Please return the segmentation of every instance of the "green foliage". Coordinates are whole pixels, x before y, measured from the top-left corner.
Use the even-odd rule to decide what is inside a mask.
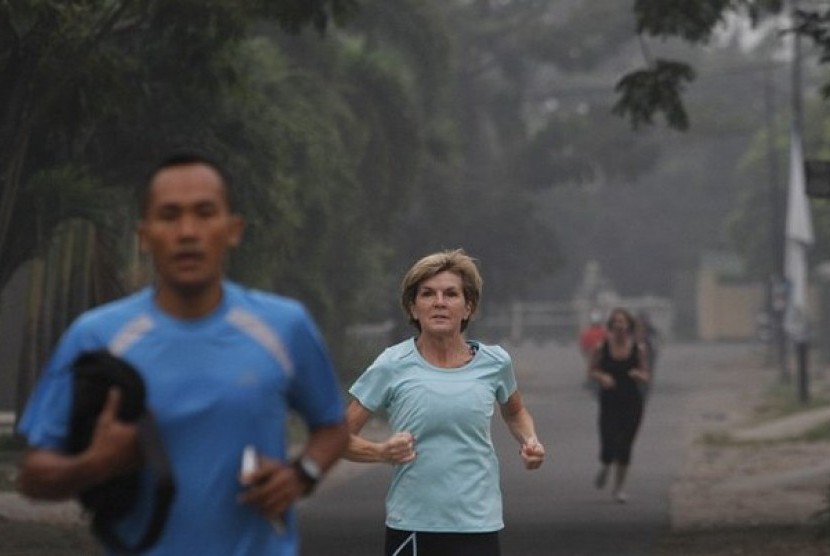
[[[324,33],[332,21],[342,25],[358,10],[359,4],[357,0],[284,0],[280,1],[266,0],[260,0],[258,3],[263,12],[269,17],[278,22],[283,29],[292,33],[298,33],[310,23],[319,33]]]
[[[640,141],[631,141],[629,130],[617,120],[612,118],[609,112],[599,111],[585,115],[562,115],[551,117],[547,125],[533,136],[524,150],[517,155],[515,176],[531,188],[541,189],[564,182],[586,185],[606,180],[617,180],[628,183],[651,168],[658,159],[658,146],[643,135]],[[597,133],[597,129],[603,129],[605,133]]]
[[[809,401],[803,402],[793,395],[793,384],[773,384],[768,388],[763,401],[754,409],[755,417],[760,421],[767,421],[785,417],[814,409],[830,407],[830,399],[827,392],[820,389],[814,392]]]
[[[631,42],[632,37],[629,11],[614,2],[581,2],[567,11],[566,17],[551,14],[553,4],[559,5],[563,2],[552,3],[547,2],[546,9],[550,14],[546,16],[532,13],[517,40],[526,54],[541,62],[553,64],[562,71],[578,73],[598,67],[608,59],[609,54],[624,48]]]
[[[617,53],[633,46],[629,9],[613,3],[545,0],[424,2],[417,0],[354,0],[305,1],[226,0],[168,2],[97,0],[63,2],[32,0],[0,3],[0,105],[7,108],[0,120],[0,270],[14,271],[21,262],[48,251],[42,259],[43,291],[50,292],[49,276],[63,276],[52,266],[69,263],[46,248],[79,250],[107,234],[87,235],[86,221],[94,222],[98,233],[115,223],[118,259],[93,248],[86,254],[115,269],[109,275],[133,286],[145,270],[128,239],[134,219],[127,193],[140,185],[145,171],[160,155],[179,145],[194,145],[216,153],[236,178],[241,211],[247,219],[246,239],[230,261],[232,278],[301,298],[310,307],[335,351],[343,355],[343,332],[349,323],[399,317],[395,291],[402,272],[414,259],[431,250],[462,246],[483,262],[488,303],[510,299],[560,270],[563,256],[553,229],[557,215],[539,203],[540,192],[561,183],[628,183],[653,168],[662,150],[657,140],[631,140],[628,128],[608,115],[611,95],[604,67],[618,67]],[[602,233],[619,234],[630,217],[670,227],[679,221],[661,207],[692,199],[703,177],[683,190],[656,184],[648,207],[634,207],[624,191],[606,193],[624,208],[596,214],[588,201],[576,217],[589,224],[603,218]],[[694,75],[668,63],[651,75],[630,81],[630,102],[644,125],[648,101],[682,124],[679,94]],[[550,109],[560,96],[564,72],[579,71],[583,63],[599,71],[593,82],[603,95],[570,93],[586,110]],[[621,259],[668,239],[649,236],[645,227],[624,242]],[[54,220],[55,226],[19,239],[23,215],[41,223]],[[686,166],[660,176],[673,183],[695,172]],[[94,212],[81,226],[78,213],[54,212],[70,205]],[[598,227],[574,243],[587,254]],[[112,215],[99,215],[97,202],[112,198]],[[73,241],[57,241],[57,231],[73,230]],[[4,213],[12,239],[2,243]],[[66,191],[50,196],[48,184]],[[325,27],[326,34],[301,32]]]
[[[635,0],[633,11],[637,22],[637,32],[664,38],[679,37],[691,43],[707,43],[718,25],[724,22],[728,14],[733,13],[748,15],[752,23],[756,24],[767,15],[780,13],[784,6],[783,0]]]
[[[637,32],[663,37],[678,36],[690,42],[705,42],[709,40],[715,26],[723,20],[726,10],[735,7],[735,0],[635,0],[634,11],[637,21]]]
[[[789,112],[780,114],[781,121],[773,122],[773,128],[759,131],[748,146],[739,163],[743,184],[739,191],[739,196],[726,224],[731,240],[746,262],[750,275],[763,280],[776,272],[783,260],[783,243],[789,157],[789,124],[785,119],[789,117]],[[805,121],[811,123],[805,127],[803,139],[806,157],[820,160],[830,158],[830,125],[826,118],[827,104],[817,97],[805,103]],[[815,242],[809,253],[810,259],[815,262],[826,260],[829,254],[830,238],[830,203],[823,199],[812,199],[810,205],[815,238]],[[779,169],[780,176],[771,176],[770,164]]]
[[[531,189],[519,182],[513,172],[531,135],[524,115],[538,68],[534,63],[545,54],[530,37],[543,29],[551,10],[551,3],[537,0],[497,3],[487,1],[442,3],[437,11],[445,23],[439,25],[453,30],[448,50],[452,53],[453,75],[448,88],[432,98],[448,98],[441,111],[432,113],[426,142],[431,148],[423,167],[424,177],[401,225],[399,267],[403,268],[428,251],[461,246],[484,263],[489,303],[494,303],[519,295],[529,276],[541,276],[553,271],[559,263],[554,237],[545,218],[534,209]]]
[[[811,39],[820,51],[819,58],[820,63],[825,64],[830,62],[830,9],[820,12],[812,12],[801,10],[796,11],[795,16],[794,31]],[[827,83],[820,88],[825,99],[830,98],[830,83]]]
[[[260,114],[273,113],[272,98],[238,89],[240,82],[252,83],[248,74],[242,75],[235,54],[256,22],[268,22],[296,32],[311,24],[321,31],[351,13],[355,3],[345,0],[325,0],[314,2],[266,2],[227,0],[166,2],[98,0],[60,1],[33,0],[0,3],[0,125],[0,286],[26,261],[34,260],[38,278],[31,281],[33,303],[26,323],[28,331],[20,384],[32,383],[28,374],[39,366],[67,319],[92,304],[108,299],[141,274],[134,256],[129,192],[142,181],[144,172],[162,154],[179,145],[196,145],[228,160],[245,145],[246,129]],[[308,217],[289,206],[290,194],[263,185],[275,183],[277,175],[287,175],[284,184],[299,179],[289,163],[276,166],[268,162],[274,148],[267,148],[248,176],[245,199],[264,214],[273,206],[287,207],[285,222]],[[260,138],[270,147],[281,143],[272,140],[277,127],[265,130],[264,123],[281,124],[264,118]],[[259,220],[252,229],[269,231]],[[236,158],[234,170],[248,168]]]
[[[734,206],[725,224],[728,233],[734,246],[745,262],[749,277],[765,280],[774,274],[783,257],[780,247],[784,234],[783,219],[778,213],[786,206],[785,190],[777,184],[771,184],[768,165],[768,156],[778,157],[775,163],[786,169],[786,156],[788,149],[788,138],[782,134],[772,139],[776,143],[775,153],[768,153],[768,131],[758,134],[753,142],[749,144],[740,166],[741,171],[747,178],[740,189]]]
[[[766,15],[777,13],[784,7],[782,0],[636,0],[633,9],[638,34],[658,37],[662,39],[677,37],[693,44],[708,43],[717,26],[724,22],[729,14],[746,14],[755,25]],[[694,80],[695,74],[689,64],[668,60],[656,60],[646,69],[627,73],[617,82],[616,89],[620,97],[614,109],[615,114],[628,119],[635,129],[644,124],[652,125],[655,113],[663,113],[667,124],[671,128],[684,131],[690,126],[682,98],[686,83]]]
[[[36,213],[42,225],[49,231],[64,221],[77,218],[87,220],[105,228],[113,224],[107,221],[114,205],[120,201],[112,191],[108,191],[99,180],[73,165],[68,165],[63,167],[40,171],[32,175],[25,188],[25,194],[31,197],[33,203],[38,203]],[[45,231],[45,237],[50,237],[51,233]]]
[[[653,124],[654,113],[662,113],[670,127],[680,130],[687,130],[689,125],[688,116],[680,96],[686,83],[695,80],[695,71],[688,64],[658,59],[649,69],[641,70],[627,74],[617,84],[614,90],[622,95],[612,110],[616,114],[628,118],[634,129],[644,124]]]

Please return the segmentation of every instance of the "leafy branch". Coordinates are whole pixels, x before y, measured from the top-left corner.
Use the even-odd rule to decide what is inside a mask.
[[[670,127],[680,130],[686,130],[689,126],[689,119],[681,98],[681,94],[686,84],[694,80],[696,76],[694,70],[687,64],[669,60],[657,59],[649,68],[630,73],[621,78],[614,90],[621,95],[611,111],[618,116],[627,117],[635,129],[644,124],[652,125],[655,113],[662,113]]]

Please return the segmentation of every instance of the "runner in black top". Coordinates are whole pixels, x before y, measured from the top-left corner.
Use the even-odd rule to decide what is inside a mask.
[[[646,383],[649,378],[647,347],[634,341],[634,319],[626,310],[617,308],[611,312],[607,325],[609,332],[607,339],[592,357],[587,374],[601,386],[599,399],[600,458],[602,466],[595,480],[596,488],[605,487],[611,465],[615,467],[613,495],[615,500],[622,503],[627,500],[623,488],[631,456],[631,449],[641,421],[643,409],[643,396],[638,385]]]

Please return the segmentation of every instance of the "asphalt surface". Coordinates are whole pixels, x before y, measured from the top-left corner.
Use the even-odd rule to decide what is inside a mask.
[[[514,358],[520,388],[537,424],[537,431],[548,452],[548,460],[539,471],[524,471],[515,442],[497,416],[492,433],[501,459],[506,528],[501,535],[503,556],[613,556],[642,556],[650,553],[659,535],[669,530],[669,489],[683,462],[691,395],[707,385],[696,379],[696,368],[725,362],[746,360],[756,347],[744,344],[666,345],[659,358],[654,385],[635,447],[628,484],[629,503],[622,505],[612,501],[610,491],[596,491],[592,480],[598,468],[597,406],[592,394],[583,387],[584,368],[576,345],[505,345]],[[317,494],[300,505],[304,556],[366,556],[382,554],[384,518],[383,501],[390,474],[388,466],[345,463],[339,464]]]

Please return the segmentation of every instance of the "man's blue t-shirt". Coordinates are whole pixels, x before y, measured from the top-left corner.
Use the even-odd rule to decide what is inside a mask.
[[[324,343],[312,320],[300,302],[224,282],[222,304],[206,318],[181,321],[161,311],[154,302],[152,287],[82,314],[64,334],[21,419],[18,429],[33,447],[63,450],[71,405],[71,364],[81,352],[105,348],[130,362],[141,373],[147,388],[148,404],[156,420],[171,463],[177,491],[165,529],[157,545],[144,554],[156,556],[195,554],[202,556],[264,556],[297,554],[297,534],[294,514],[289,516],[286,530],[281,535],[259,512],[238,502],[240,465],[244,447],[251,444],[263,455],[285,461],[288,448],[286,421],[289,411],[296,411],[310,428],[343,422],[344,410],[340,389]],[[135,511],[123,528],[143,531],[142,511]]]
[[[351,387],[350,392],[367,410],[387,414],[392,432],[408,431],[415,437],[416,460],[396,466],[386,501],[386,525],[399,530],[414,531],[472,533],[497,531],[503,528],[502,505],[498,459],[492,443],[490,429],[495,403],[504,404],[517,388],[511,360],[503,348],[472,342],[477,349],[472,360],[461,368],[449,369],[432,366],[418,352],[413,338],[385,350]]]

